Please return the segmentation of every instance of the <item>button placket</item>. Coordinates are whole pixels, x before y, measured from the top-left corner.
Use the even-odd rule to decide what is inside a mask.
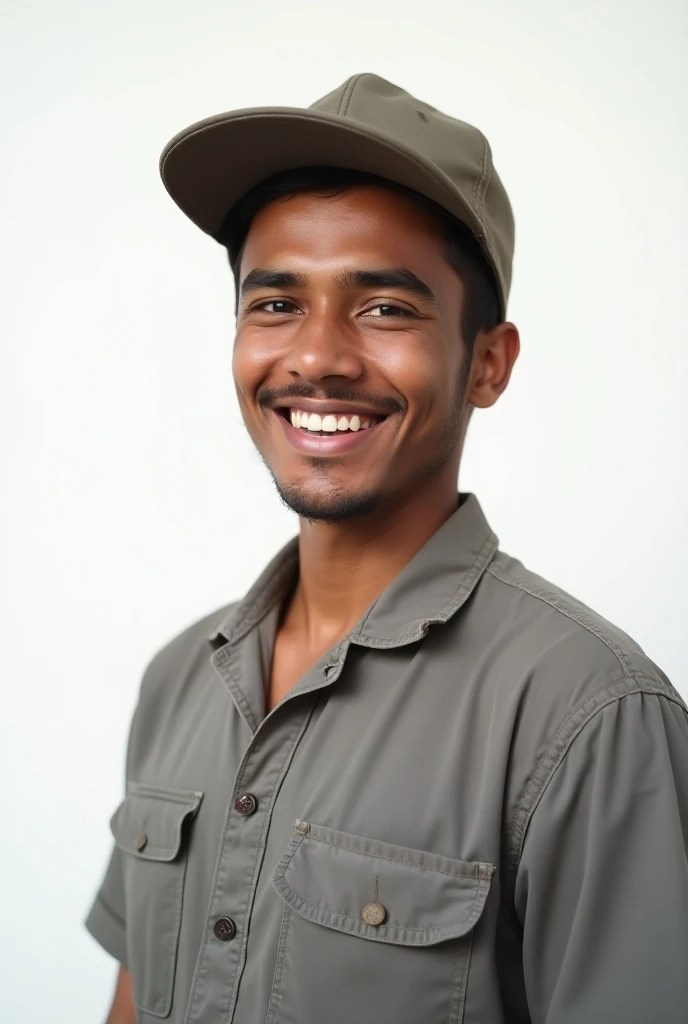
[[[247,937],[264,844],[266,840],[265,819],[271,817],[274,799],[312,713],[312,707],[292,721],[285,715],[276,729],[274,721],[267,732],[260,727],[249,744],[236,775],[234,789],[238,794],[229,807],[213,887],[213,895],[208,921],[209,932],[219,941],[208,941],[198,962],[185,1024],[205,1024],[214,1019],[219,997],[225,1008],[227,1024],[233,1020],[239,983],[244,967]],[[262,814],[253,815],[259,804],[254,794],[243,790],[246,783],[259,784]],[[234,879],[246,876],[246,868],[250,869],[250,885],[239,889]],[[241,802],[243,813],[236,805]]]

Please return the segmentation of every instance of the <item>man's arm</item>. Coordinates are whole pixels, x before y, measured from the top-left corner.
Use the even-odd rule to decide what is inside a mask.
[[[601,1024],[605,1022],[683,1024],[688,1014],[688,714],[680,704],[662,695],[635,692],[619,698],[598,711],[577,734],[547,784],[528,824],[517,874],[515,906],[523,928],[523,970],[532,1024]]]
[[[118,975],[112,1004],[105,1024],[136,1024],[136,1018],[134,1006],[130,973],[125,967],[121,967]]]

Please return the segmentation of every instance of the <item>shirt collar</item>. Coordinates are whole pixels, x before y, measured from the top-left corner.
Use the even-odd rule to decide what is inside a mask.
[[[498,548],[498,539],[491,529],[474,494],[464,493],[458,496],[460,503],[455,511],[429,539],[397,576],[366,610],[351,634],[351,641],[362,646],[391,647],[413,642],[424,636],[429,625],[446,622],[467,600]],[[242,600],[231,608],[223,620],[207,637],[216,644],[221,635],[228,643],[236,643],[250,632],[275,604],[283,600],[296,581],[298,570],[298,537],[289,541],[267,566]]]

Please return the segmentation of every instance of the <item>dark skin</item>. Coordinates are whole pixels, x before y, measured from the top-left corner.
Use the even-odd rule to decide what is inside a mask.
[[[106,1024],[136,1024],[136,1017],[133,996],[131,974],[126,968],[121,967],[118,974],[115,991]]]
[[[237,394],[247,430],[280,488],[321,514],[319,519],[300,518],[298,585],[283,611],[277,634],[266,702],[266,713],[276,706],[314,662],[349,632],[365,610],[455,510],[460,461],[471,409],[492,407],[507,386],[520,349],[517,329],[508,321],[478,335],[469,366],[461,336],[464,288],[447,259],[442,233],[429,211],[400,194],[367,186],[353,188],[333,198],[307,192],[266,206],[253,220],[241,261],[241,280],[251,285],[240,298],[233,366]],[[303,408],[306,390],[314,403],[355,391],[358,403],[378,410],[396,408],[364,443],[344,455],[313,458],[290,445],[275,405]],[[107,1024],[133,1024],[135,1019],[129,971],[122,967]],[[359,272],[406,268],[433,296],[402,284],[382,286]],[[373,511],[331,522],[326,515],[362,493],[377,497]],[[266,269],[296,275],[289,286],[259,283],[255,272]],[[257,400],[265,391],[274,396],[266,406]]]
[[[365,610],[455,509],[460,458],[470,411],[493,405],[506,387],[520,347],[517,329],[509,322],[477,336],[470,368],[461,336],[464,290],[461,280],[447,261],[444,239],[431,213],[407,197],[376,187],[355,187],[332,198],[311,192],[269,204],[254,218],[242,256],[241,281],[250,283],[262,269],[294,275],[290,285],[252,287],[240,297],[233,365],[238,398],[247,429],[278,485],[325,515],[345,499],[360,493],[377,495],[374,511],[337,522],[300,520],[299,583],[284,612],[276,639],[266,710],[271,710],[316,660],[350,631]],[[303,401],[288,391],[305,388],[326,406],[330,393],[354,392],[380,404],[399,405],[403,411],[391,413],[367,443],[341,457],[313,460],[289,444],[276,411],[257,402],[261,389],[274,389],[282,406],[303,407]],[[431,292],[433,297],[400,285],[382,287],[363,275],[403,267]],[[456,402],[462,376],[467,380],[460,404]]]

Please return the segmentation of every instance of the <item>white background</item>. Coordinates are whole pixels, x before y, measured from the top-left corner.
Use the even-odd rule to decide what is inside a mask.
[[[189,223],[168,198],[158,177],[157,159],[167,139],[192,121],[231,108],[265,104],[307,105],[354,73],[372,70],[485,131],[516,212],[517,250],[510,315],[522,332],[522,353],[509,390],[495,409],[474,415],[460,487],[477,492],[504,549],[588,603],[634,636],[688,697],[686,619],[688,491],[686,460],[688,367],[685,301],[688,246],[686,130],[688,9],[682,0],[613,0],[465,2],[278,2],[6,0],[0,4],[2,369],[4,566],[3,665],[0,1017],[8,1024],[100,1024],[109,998],[115,966],[81,927],[110,849],[108,819],[121,796],[126,731],[144,665],[156,650],[191,621],[240,595],[297,524],[283,509],[239,419],[230,372],[233,320],[231,279],[223,250]]]

